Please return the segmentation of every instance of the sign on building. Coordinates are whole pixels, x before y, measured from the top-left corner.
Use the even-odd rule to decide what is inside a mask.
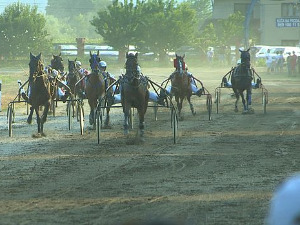
[[[287,27],[300,27],[300,18],[276,18],[276,27],[280,28]]]

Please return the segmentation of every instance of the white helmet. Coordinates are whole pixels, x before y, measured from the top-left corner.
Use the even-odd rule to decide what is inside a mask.
[[[237,65],[240,65],[241,63],[241,59],[237,60]]]
[[[76,61],[76,65],[80,67],[82,65],[80,61]]]
[[[99,63],[99,67],[103,67],[101,68],[107,67],[107,65],[105,61],[100,61]]]

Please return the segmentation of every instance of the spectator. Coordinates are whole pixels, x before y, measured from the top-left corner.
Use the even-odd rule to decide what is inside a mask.
[[[211,46],[208,50],[207,54],[207,58],[210,65],[212,65],[214,54],[214,52]]]
[[[297,55],[295,55],[295,51],[293,51],[293,53],[291,57],[291,63],[290,61],[291,65],[291,73],[292,75],[296,75],[296,71],[297,59]]]
[[[281,185],[279,187],[275,192],[271,201],[269,212],[266,223],[268,225],[300,225],[300,173],[288,179]]]
[[[270,54],[270,49],[268,49],[266,55],[266,59],[267,73],[271,73],[269,72],[273,71],[273,60],[271,55]]]
[[[291,75],[291,54],[292,53],[288,52],[287,60],[285,61],[287,61],[287,65],[288,75]]]

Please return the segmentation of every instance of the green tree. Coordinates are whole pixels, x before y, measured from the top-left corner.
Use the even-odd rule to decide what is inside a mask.
[[[43,15],[37,12],[37,6],[32,7],[29,5],[18,2],[7,6],[2,14],[0,14],[0,53],[7,57],[21,56],[28,55],[30,51],[37,52],[48,51],[51,45],[51,41],[47,38],[48,34],[45,28],[45,19]]]
[[[219,44],[226,45],[237,45],[242,42],[242,41],[244,37],[244,22],[245,18],[239,11],[235,13],[230,15],[227,19],[219,20],[216,24],[216,31],[218,38]]]
[[[140,23],[140,33],[142,34],[144,45],[154,52],[159,54],[160,61],[164,62],[166,51],[174,50],[183,45],[187,45],[192,43],[196,29],[196,20],[195,16],[196,12],[191,8],[189,3],[183,2],[185,3],[178,4],[173,0],[166,1],[160,0],[151,0],[143,5],[142,16],[143,14],[143,23]]]
[[[126,0],[122,3],[117,0],[113,0],[115,1],[108,7],[107,11],[99,11],[95,17],[91,20],[91,24],[95,27],[97,33],[101,35],[106,43],[114,48],[119,50],[119,60],[121,61],[124,59],[125,53],[129,48],[129,45],[135,45],[138,41],[138,36],[137,29],[138,25],[142,22],[140,19],[141,17],[139,8],[143,3],[137,1],[135,6],[132,0],[129,2]]]

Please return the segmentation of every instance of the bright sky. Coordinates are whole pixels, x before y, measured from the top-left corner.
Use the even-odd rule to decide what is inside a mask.
[[[35,5],[37,6],[39,11],[43,13],[45,13],[45,8],[48,2],[48,0],[19,0],[19,2],[27,4]],[[0,0],[0,12],[1,14],[4,10],[4,9],[6,6],[16,2],[18,2],[18,0]]]

